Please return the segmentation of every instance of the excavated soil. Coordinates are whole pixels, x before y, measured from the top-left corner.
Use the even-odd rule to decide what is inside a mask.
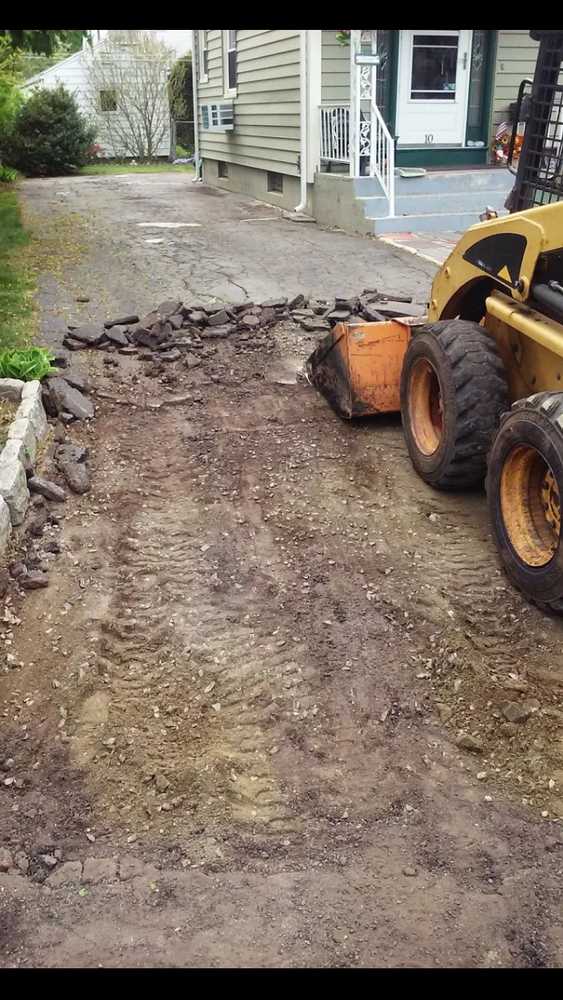
[[[25,595],[9,589],[1,634],[9,660],[0,679],[3,769],[0,787],[0,841],[19,862],[20,873],[0,874],[0,965],[346,966],[543,967],[563,965],[561,907],[563,831],[563,625],[526,604],[498,569],[483,495],[441,495],[422,484],[409,464],[398,417],[344,423],[297,373],[316,341],[288,323],[249,343],[231,337],[190,371],[180,363],[161,368],[118,354],[113,368],[100,352],[81,353],[78,360],[92,375],[97,412],[91,427],[72,425],[69,437],[90,447],[93,490],[59,507],[61,553],[50,557],[50,587]],[[529,719],[510,725],[502,714],[507,701],[531,703]],[[456,746],[460,733],[475,737],[480,753]],[[77,875],[56,881],[60,865]]]
[[[289,325],[253,351],[223,343],[198,369],[149,377],[150,365],[123,357],[110,377],[101,354],[89,354],[100,409],[92,429],[70,432],[92,449],[93,493],[69,501],[62,522],[62,553],[52,562],[52,587],[11,605],[25,624],[14,628],[18,662],[2,680],[7,745],[21,787],[3,788],[2,841],[31,857],[30,876],[41,884],[46,876],[37,857],[56,843],[67,860],[130,851],[162,869],[274,873],[320,869],[328,876],[352,865],[368,871],[384,846],[376,868],[419,883],[438,874],[459,880],[456,892],[500,892],[520,935],[531,918],[507,887],[524,861],[532,866],[537,912],[548,915],[561,878],[544,849],[557,850],[559,825],[542,821],[561,812],[560,785],[548,786],[563,757],[559,718],[544,711],[561,708],[556,671],[547,686],[532,679],[558,656],[547,636],[560,628],[523,604],[497,570],[482,497],[443,497],[425,488],[411,472],[396,419],[355,427],[340,421],[295,370],[314,342]],[[505,736],[499,711],[514,673],[542,708]],[[530,961],[510,942],[498,952],[508,964],[558,964],[563,940],[553,912],[541,936],[542,954]],[[476,961],[471,944],[445,958],[441,945],[426,951],[439,965]],[[457,750],[452,740],[461,729],[483,739],[483,754]],[[391,886],[376,906],[395,910]],[[396,948],[384,964],[402,964]],[[426,906],[421,884],[415,905]],[[477,906],[472,934],[483,918]]]

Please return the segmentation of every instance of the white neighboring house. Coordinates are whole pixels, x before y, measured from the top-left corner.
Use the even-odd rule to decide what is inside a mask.
[[[61,84],[73,95],[81,112],[92,120],[92,109],[89,76],[89,63],[93,55],[104,49],[108,31],[92,31],[92,45],[85,38],[81,49],[53,66],[29,78],[21,88],[24,94],[30,94],[40,88],[54,89]],[[155,31],[156,38],[172,49],[173,55],[171,63],[191,50],[191,31]],[[101,155],[109,158],[127,156],[127,150],[116,145],[115,141],[112,145],[100,135],[95,140],[102,150]],[[169,157],[171,150],[171,137],[168,114],[166,112],[166,126],[156,153],[157,157]],[[122,58],[134,60],[134,51],[124,51]],[[162,91],[163,110],[168,107],[167,93]],[[115,114],[115,111],[102,111],[100,106],[95,114]]]

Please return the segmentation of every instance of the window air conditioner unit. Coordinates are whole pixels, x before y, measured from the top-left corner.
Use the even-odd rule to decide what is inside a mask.
[[[233,102],[225,102],[223,103],[213,103],[201,105],[202,126],[204,130],[222,132],[234,130],[234,107]]]

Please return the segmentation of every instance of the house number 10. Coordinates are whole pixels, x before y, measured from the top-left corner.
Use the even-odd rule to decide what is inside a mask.
[[[425,137],[425,144],[433,144],[434,140],[434,135],[432,134],[426,134]]]

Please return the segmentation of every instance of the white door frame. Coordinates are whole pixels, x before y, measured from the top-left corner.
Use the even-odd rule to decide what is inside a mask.
[[[397,81],[397,103],[395,131],[398,136],[398,149],[405,145],[401,141],[401,105],[404,98],[404,92],[410,81],[410,75],[412,64],[412,39],[416,33],[449,34],[452,29],[440,29],[436,30],[426,29],[400,29],[398,52]],[[418,148],[426,148],[450,146],[458,148],[464,146],[467,124],[473,33],[473,29],[454,29],[458,31],[461,39],[462,32],[467,31],[467,72],[465,80],[465,93],[463,99],[463,117],[460,142],[455,143],[451,142],[428,144],[407,141],[407,145]],[[408,55],[404,43],[406,31],[411,35],[411,43],[408,48]]]

